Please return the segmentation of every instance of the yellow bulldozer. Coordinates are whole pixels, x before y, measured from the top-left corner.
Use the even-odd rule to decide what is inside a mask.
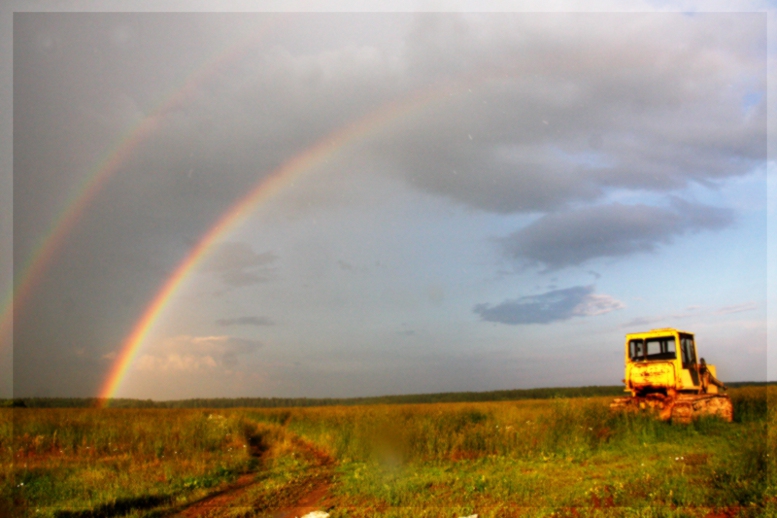
[[[613,410],[655,410],[661,420],[677,423],[688,423],[702,416],[716,416],[728,422],[733,421],[733,408],[730,397],[723,393],[727,387],[717,379],[715,365],[707,365],[703,357],[697,362],[694,334],[672,328],[663,328],[640,333],[627,334],[625,342],[625,390],[631,396],[616,398],[610,405]]]

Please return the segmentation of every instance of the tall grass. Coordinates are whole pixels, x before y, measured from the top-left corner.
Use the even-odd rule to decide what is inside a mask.
[[[13,419],[11,408],[0,408],[0,488],[9,488],[13,487],[13,447],[12,443],[13,433]],[[9,489],[0,489],[0,516],[10,515],[10,511],[12,506],[12,501]]]
[[[161,458],[172,455],[188,455],[219,451],[233,447],[239,448],[244,445],[241,416],[237,413],[226,417],[222,414],[207,411],[82,409],[15,409],[14,414],[14,450],[16,458],[33,459],[39,456],[75,456],[97,458],[115,455],[129,454],[135,456]],[[109,426],[114,422],[119,426]]]
[[[525,459],[548,457],[586,456],[613,442],[637,444],[688,435],[694,428],[676,427],[655,420],[652,416],[614,413],[609,410],[609,398],[563,399],[547,401],[522,401],[507,403],[473,403],[418,405],[402,405],[313,409],[253,411],[248,415],[260,421],[285,424],[293,431],[329,448],[338,459],[363,461],[376,460],[389,463],[425,462],[476,458],[493,455]],[[697,425],[715,428],[715,424]]]
[[[158,505],[186,492],[205,490],[222,482],[234,479],[254,462],[250,451],[257,441],[249,432],[257,426],[245,421],[240,413],[225,414],[202,411],[62,409],[13,409],[13,438],[8,446],[13,459],[13,482],[2,487],[3,497],[14,502],[15,510],[22,513],[37,510],[48,512],[110,506],[123,501],[127,506]]]
[[[743,516],[769,513],[767,468],[774,453],[774,437],[766,441],[766,392],[762,386],[731,390],[737,418],[733,425],[713,418],[700,419],[689,425],[672,425],[647,414],[611,413],[608,398],[574,399],[467,404],[446,404],[251,411],[252,419],[279,424],[330,449],[343,465],[340,494],[344,501],[359,501],[356,516],[369,516],[378,509],[411,506],[462,505],[461,509],[498,509],[493,516],[510,516],[512,511],[500,505],[567,507],[619,507],[652,516],[704,516],[716,508],[745,509]],[[739,511],[725,511],[733,516]]]
[[[517,505],[602,506],[740,506],[768,512],[769,498],[776,498],[774,476],[777,458],[777,410],[767,404],[767,392],[762,386],[731,389],[736,421],[733,425],[708,418],[684,427],[661,422],[648,415],[610,412],[608,397],[480,403],[453,403],[278,409],[209,410],[180,409],[0,409],[0,502],[13,502],[18,515],[97,509],[104,514],[119,514],[126,508],[141,516],[145,509],[171,508],[213,491],[215,487],[257,467],[258,457],[267,451],[275,459],[264,467],[272,481],[261,498],[270,507],[283,487],[303,487],[307,469],[320,464],[320,454],[297,441],[302,436],[339,461],[339,502],[360,502],[367,516],[387,506],[426,505],[454,502],[464,512],[476,505],[495,505],[503,501]],[[777,387],[768,387],[768,398],[777,396]]]

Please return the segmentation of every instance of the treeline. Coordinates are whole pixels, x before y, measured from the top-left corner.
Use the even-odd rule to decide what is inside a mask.
[[[204,398],[166,401],[161,401],[117,398],[106,401],[98,398],[18,398],[10,400],[0,400],[0,406],[9,407],[44,408],[79,408],[105,406],[112,408],[268,408],[399,404],[474,402],[503,401],[531,399],[573,398],[624,395],[624,386],[598,386],[522,389],[481,392],[457,392],[348,398]],[[767,385],[763,382],[734,382],[726,384],[732,388],[755,385]]]

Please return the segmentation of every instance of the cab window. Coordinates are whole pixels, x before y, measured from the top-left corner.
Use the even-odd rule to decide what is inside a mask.
[[[681,335],[681,352],[682,358],[683,368],[687,368],[691,365],[696,365],[696,357],[694,348],[693,337],[688,335]]]
[[[672,360],[676,358],[676,342],[673,336],[666,337],[650,338],[646,340],[640,339],[632,339],[629,343],[629,355],[632,361]]]
[[[668,360],[676,358],[676,342],[673,336],[647,339],[645,343],[648,360]]]
[[[632,361],[643,361],[645,356],[644,349],[644,341],[641,339],[634,339],[629,341],[629,354]]]

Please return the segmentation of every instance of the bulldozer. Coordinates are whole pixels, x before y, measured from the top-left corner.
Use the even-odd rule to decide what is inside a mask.
[[[673,328],[663,328],[644,332],[627,334],[625,342],[625,390],[630,396],[616,398],[609,406],[615,411],[632,411],[647,410],[655,412],[660,420],[686,424],[704,416],[715,416],[727,422],[733,422],[733,407],[730,397],[723,393],[727,388],[716,376],[716,366],[707,364],[703,357],[697,362],[694,334]]]

